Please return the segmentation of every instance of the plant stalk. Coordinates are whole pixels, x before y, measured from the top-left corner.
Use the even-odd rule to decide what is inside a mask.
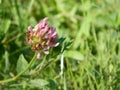
[[[36,52],[35,54],[30,62],[26,68],[17,75],[14,77],[9,79],[3,80],[0,81],[0,84],[4,84],[10,82],[17,80],[20,76],[26,72],[34,62],[36,59]]]

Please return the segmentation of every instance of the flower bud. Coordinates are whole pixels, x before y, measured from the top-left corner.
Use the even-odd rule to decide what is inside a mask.
[[[38,53],[37,58],[40,58],[40,52],[44,52],[44,54],[49,54],[49,50],[51,47],[55,47],[59,45],[60,44],[56,42],[58,35],[55,28],[51,26],[50,26],[46,23],[48,19],[49,18],[45,18],[42,20],[33,28],[30,26],[29,25],[28,29],[26,33],[26,37],[28,41],[27,44],[28,42],[29,46],[30,44],[33,51],[37,51]]]

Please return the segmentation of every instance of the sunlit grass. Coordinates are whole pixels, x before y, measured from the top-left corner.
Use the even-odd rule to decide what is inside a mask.
[[[57,47],[51,50],[50,54],[47,56],[43,56],[41,61],[37,60],[30,70],[39,70],[38,72],[30,76],[26,76],[24,75],[20,77],[16,80],[12,82],[6,83],[5,85],[1,85],[1,89],[10,90],[14,90],[12,89],[19,90],[39,90],[43,87],[43,90],[85,90],[120,90],[120,58],[119,60],[120,54],[120,5],[119,7],[120,1],[118,0],[0,0],[0,80],[11,78],[17,75],[18,73],[16,69],[19,56],[22,54],[29,63],[35,53],[27,46],[24,43],[26,40],[25,34],[28,26],[30,25],[35,26],[39,21],[45,17],[49,17],[49,24],[55,27],[58,33],[60,39],[62,37],[64,42]],[[65,68],[61,69],[61,56],[63,55],[64,64],[63,64]],[[66,50],[63,53],[62,50]],[[60,74],[61,71],[64,74]],[[41,66],[43,66],[41,70]]]

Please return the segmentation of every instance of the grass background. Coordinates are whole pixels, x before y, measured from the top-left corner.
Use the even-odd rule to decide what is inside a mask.
[[[58,33],[59,38],[64,37],[66,38],[64,43],[58,47],[50,53],[47,57],[48,58],[42,57],[46,60],[45,63],[52,59],[58,60],[50,64],[43,69],[42,72],[29,77],[30,76],[23,76],[19,78],[20,79],[0,86],[1,90],[60,90],[120,90],[120,5],[120,0],[0,0],[0,78],[1,80],[13,77],[17,74],[16,68],[18,59],[21,54],[23,54],[26,60],[29,62],[33,56],[34,52],[31,51],[29,47],[24,44],[25,38],[25,34],[28,26],[30,25],[34,26],[42,19],[45,17],[49,17],[49,24],[55,27]],[[60,67],[61,55],[64,55],[64,70],[61,71]],[[64,52],[64,54],[60,52],[61,48],[65,48],[63,47],[70,48]],[[43,61],[36,61],[36,67]],[[63,71],[63,75],[59,77],[59,73]],[[72,45],[67,45],[72,41]],[[24,66],[24,62],[20,64]],[[33,70],[35,68],[33,65]]]

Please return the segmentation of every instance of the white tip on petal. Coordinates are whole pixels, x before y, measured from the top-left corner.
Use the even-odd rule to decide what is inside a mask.
[[[40,59],[41,55],[40,57],[40,53],[37,54],[37,59]]]
[[[29,26],[28,29],[30,32],[32,30],[32,26]]]
[[[45,54],[49,54],[49,51],[44,51]]]
[[[53,46],[56,47],[61,43],[57,43]]]
[[[32,30],[34,31],[37,31],[38,30],[38,26],[34,26],[36,27]]]
[[[46,17],[42,20],[46,22],[48,19],[48,17]]]

